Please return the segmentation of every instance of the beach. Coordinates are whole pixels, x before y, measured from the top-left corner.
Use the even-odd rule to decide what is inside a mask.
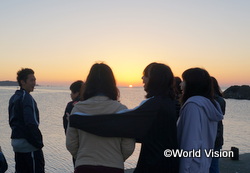
[[[47,173],[68,173],[73,172],[73,167],[71,157],[65,146],[65,135],[63,130],[62,119],[65,107],[70,98],[69,91],[67,87],[37,87],[35,91],[32,94],[36,101],[37,101],[40,112],[41,123],[40,126],[44,139],[44,148],[43,148],[45,159],[45,168]],[[250,173],[249,163],[250,161],[250,126],[249,128],[250,120],[249,116],[250,108],[250,101],[246,100],[242,100],[226,99],[227,106],[225,117],[223,121],[224,125],[224,141],[223,150],[230,150],[232,146],[239,148],[239,152],[240,156],[238,161],[231,160],[227,158],[220,159],[220,165],[221,173]],[[10,97],[15,91],[17,87],[0,87],[0,96],[1,94],[0,103],[0,144],[7,160],[9,165],[9,170],[5,173],[13,173],[15,165],[14,158],[14,154],[10,142],[10,128],[8,124],[8,101]],[[129,108],[133,108],[139,105],[144,98],[145,93],[142,88],[120,88],[121,97],[120,101]],[[132,172],[136,165],[140,150],[140,144],[136,144],[136,148],[132,156],[126,160],[125,165],[126,173]]]
[[[239,160],[233,160],[230,158],[221,158],[219,162],[220,164],[220,173],[250,173],[250,163],[249,165],[250,157],[250,153],[246,153],[244,154],[240,154],[239,156]],[[129,158],[128,159],[125,164],[126,164],[126,166],[125,173],[133,173],[134,169],[134,167],[136,167],[137,160],[140,149],[140,145],[137,144],[136,150],[134,151],[133,155]],[[10,168],[7,172],[7,173],[11,173]],[[53,168],[56,169],[58,168]]]
[[[245,153],[247,154],[242,154],[239,156],[239,160],[232,160],[229,158],[221,158],[219,162],[220,164],[220,173],[250,173],[250,153]],[[133,173],[134,169],[128,169],[124,171],[126,172],[124,173]]]
[[[239,160],[232,160],[228,158],[224,158],[220,159],[220,169],[221,173],[250,173],[250,153],[244,153],[246,154],[242,154],[239,156]]]

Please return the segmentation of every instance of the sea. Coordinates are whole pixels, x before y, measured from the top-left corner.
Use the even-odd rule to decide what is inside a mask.
[[[65,147],[65,137],[62,119],[66,105],[70,100],[70,91],[68,87],[62,86],[37,86],[31,94],[37,102],[40,113],[40,125],[39,127],[43,135],[44,142],[44,146],[43,150],[45,159],[45,165],[46,173],[72,173],[73,171],[72,157]],[[223,122],[224,124],[224,141],[223,150],[230,150],[232,146],[239,148],[239,154],[250,153],[250,100],[244,100],[226,99],[226,111]],[[13,173],[15,169],[14,154],[13,149],[12,151],[10,136],[11,130],[8,123],[8,102],[10,98],[19,87],[1,87],[0,89],[0,145],[9,165],[7,173]],[[131,109],[139,105],[145,98],[145,92],[142,87],[120,87],[120,102],[125,105],[130,109]],[[125,161],[125,169],[130,169],[136,166],[137,161],[140,150],[140,144],[136,144],[136,148],[132,156]]]

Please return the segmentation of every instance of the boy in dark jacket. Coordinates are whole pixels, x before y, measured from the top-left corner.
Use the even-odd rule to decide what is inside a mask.
[[[67,130],[68,124],[68,119],[75,104],[79,101],[80,101],[80,95],[81,89],[83,86],[84,82],[80,80],[76,81],[71,84],[69,90],[70,88],[71,93],[71,97],[72,101],[68,102],[67,106],[66,106],[63,118],[63,125],[65,133],[65,135]],[[75,160],[72,156],[73,164],[75,167]]]
[[[76,81],[71,84],[69,90],[70,88],[71,93],[71,97],[72,101],[68,102],[67,106],[66,106],[63,118],[63,126],[65,131],[65,135],[66,134],[68,123],[68,117],[70,114],[74,106],[74,104],[76,104],[79,100],[80,102],[80,91],[84,83],[83,81],[79,80],[77,81]]]
[[[18,71],[17,74],[17,80],[21,90],[17,90],[14,95],[10,98],[9,103],[9,123],[12,130],[11,137],[12,141],[11,141],[13,149],[15,153],[16,171],[18,173],[44,173],[44,158],[42,149],[43,143],[42,135],[38,127],[39,125],[39,113],[36,102],[30,94],[33,91],[36,84],[36,79],[34,75],[34,70],[26,68]]]

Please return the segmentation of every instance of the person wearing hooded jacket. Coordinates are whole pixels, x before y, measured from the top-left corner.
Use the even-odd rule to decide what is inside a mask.
[[[183,92],[182,98],[181,99],[182,107],[180,111],[180,116],[177,122],[177,138],[180,150],[187,151],[193,151],[200,152],[200,156],[190,155],[187,157],[180,157],[180,162],[179,173],[208,173],[210,166],[212,158],[207,156],[205,152],[213,151],[215,141],[217,132],[217,128],[218,122],[223,119],[223,114],[221,110],[220,105],[213,99],[213,95],[211,81],[209,73],[205,70],[200,68],[192,68],[185,71],[182,75],[183,81],[181,85]]]
[[[105,173],[124,173],[124,161],[133,153],[135,145],[135,140],[128,138],[110,138],[98,136],[69,126],[66,133],[66,146],[68,150],[75,159],[75,173],[87,172],[96,173],[102,172]],[[101,63],[95,63],[91,68],[84,86],[83,91],[81,96],[83,101],[79,101],[74,107],[71,114],[79,112],[83,114],[91,116],[102,113],[105,114],[114,113],[128,108],[119,102],[118,101],[119,95],[119,91],[116,85],[115,79],[113,73],[111,69],[108,65]]]

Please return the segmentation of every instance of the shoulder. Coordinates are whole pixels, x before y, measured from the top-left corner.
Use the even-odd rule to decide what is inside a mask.
[[[182,109],[185,110],[195,110],[199,108],[200,107],[199,104],[198,104],[195,102],[187,102],[183,105]]]
[[[158,105],[158,106],[165,102],[166,104],[166,100],[163,98],[159,96],[155,96],[151,97],[143,101],[142,101],[140,105],[143,105],[141,106],[146,105],[148,106],[149,105],[156,105],[154,106]]]
[[[197,100],[193,101],[194,100],[187,100],[186,102],[182,107],[180,111],[181,116],[182,115],[185,115],[186,118],[188,115],[193,116],[198,115],[197,112],[199,112],[201,108],[199,104],[198,102],[197,104]]]
[[[71,102],[68,102],[66,107],[70,107],[77,103],[78,102],[74,103],[74,101],[69,101]]]
[[[16,102],[14,101],[19,101],[23,102],[24,100],[28,100],[32,98],[31,95],[24,90],[16,90],[15,94],[9,99],[13,101]]]
[[[126,105],[122,104],[119,102],[118,101],[119,105],[119,109],[121,110],[128,109]]]
[[[202,107],[207,104],[211,104],[211,102],[208,98],[201,96],[194,96],[190,97],[184,104],[183,107],[187,107],[185,106],[190,105],[196,106],[194,105],[201,107]]]
[[[126,109],[128,109],[127,106],[116,100],[109,100],[110,104],[109,103],[110,107],[111,107],[115,108],[115,106],[117,110],[115,111],[120,111]]]
[[[216,95],[215,98],[215,100],[221,104],[225,104],[225,101],[223,97]]]
[[[191,102],[198,103],[202,101],[205,101],[210,100],[205,97],[201,96],[193,96],[191,97],[187,100],[187,102]]]

